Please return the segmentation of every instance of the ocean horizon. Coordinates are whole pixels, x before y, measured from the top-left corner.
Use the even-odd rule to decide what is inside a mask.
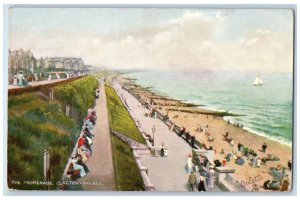
[[[126,76],[135,79],[136,83],[144,87],[151,87],[156,92],[162,95],[189,103],[193,103],[210,110],[221,111],[226,111],[242,116],[224,117],[224,120],[229,120],[233,123],[243,124],[243,128],[250,132],[292,147],[293,133],[293,77],[292,73],[281,74],[277,73],[260,73],[260,76],[264,83],[262,86],[253,86],[253,82],[258,74],[245,72],[195,71],[186,72],[178,71],[139,71],[126,74]]]

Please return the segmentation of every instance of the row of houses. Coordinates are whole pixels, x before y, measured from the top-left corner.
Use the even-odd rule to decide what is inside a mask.
[[[84,60],[83,62],[82,58],[68,57],[47,57],[44,59],[42,58],[37,60],[37,67],[42,68],[61,69],[76,71],[88,70],[88,66],[84,65]]]
[[[9,50],[9,72],[14,73],[21,69],[33,73],[37,71],[46,70],[60,70],[81,71],[85,71],[89,70],[89,66],[88,65],[84,65],[84,62],[82,58],[74,57],[48,57],[36,59],[33,55],[33,54],[30,50],[26,50],[20,49],[19,50],[15,50],[13,51]]]

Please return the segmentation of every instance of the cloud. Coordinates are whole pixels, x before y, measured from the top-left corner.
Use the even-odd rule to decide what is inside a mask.
[[[228,44],[224,47],[233,55],[223,59],[223,67],[229,68],[229,64],[236,67],[233,68],[254,71],[275,71],[279,72],[292,71],[293,63],[293,39],[292,34],[285,34],[273,33],[267,30],[255,30],[250,33],[239,41],[237,44]]]
[[[232,41],[220,41],[215,39],[214,34],[220,27],[227,26],[226,21],[227,17],[231,14],[232,10],[221,10],[212,15],[207,15],[198,11],[189,11],[182,14],[181,16],[150,26],[146,24],[126,31],[117,33],[111,36],[98,35],[94,33],[79,34],[74,34],[65,29],[59,29],[54,31],[48,30],[47,37],[35,36],[31,35],[23,36],[12,35],[13,41],[11,40],[10,45],[12,49],[21,48],[30,48],[35,55],[42,56],[77,56],[83,57],[86,63],[98,66],[103,65],[116,68],[173,69],[182,70],[207,69],[216,70],[220,69],[225,70],[280,71],[291,71],[293,64],[293,37],[292,33],[288,33],[261,29],[254,29],[244,34],[242,38]]]

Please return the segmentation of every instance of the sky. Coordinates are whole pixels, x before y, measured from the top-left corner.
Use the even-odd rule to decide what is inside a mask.
[[[179,8],[175,9],[169,8],[160,9],[154,8],[15,8],[9,10],[9,49],[14,50],[22,48],[31,50],[35,57],[82,57],[87,65],[103,66],[115,69],[147,69],[170,70],[222,70],[264,72],[293,72],[293,11],[286,9],[185,9]]]

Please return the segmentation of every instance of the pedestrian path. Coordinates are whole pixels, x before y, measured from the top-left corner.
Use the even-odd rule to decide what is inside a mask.
[[[149,168],[148,174],[152,182],[155,186],[155,191],[188,191],[189,189],[187,185],[188,175],[189,175],[185,170],[186,161],[188,155],[192,153],[192,149],[185,141],[180,138],[173,132],[163,123],[159,119],[155,119],[147,117],[146,118],[144,114],[149,111],[141,106],[137,99],[135,99],[132,95],[122,88],[120,84],[114,81],[114,86],[119,96],[123,98],[127,103],[131,116],[139,123],[141,128],[147,133],[154,136],[154,146],[158,151],[162,143],[163,142],[168,151],[167,157],[153,156],[149,155],[141,156],[141,160],[143,164]],[[213,191],[221,191],[217,188],[214,188]],[[153,134],[152,129],[155,125],[155,131]]]
[[[66,78],[62,78],[60,79],[56,79],[49,81],[50,80],[38,81],[30,82],[29,81],[28,86],[20,86],[8,85],[8,88],[9,90],[12,89],[24,88],[30,86],[34,86],[45,85],[59,82],[67,80]]]
[[[92,132],[96,135],[93,139],[93,151],[92,155],[86,163],[85,163],[88,167],[90,172],[84,177],[77,181],[82,183],[84,190],[110,191],[115,190],[115,183],[114,168],[112,156],[111,138],[110,133],[108,116],[107,103],[105,89],[103,80],[101,80],[100,87],[100,97],[96,101],[94,110],[96,111],[97,117],[96,123]]]

